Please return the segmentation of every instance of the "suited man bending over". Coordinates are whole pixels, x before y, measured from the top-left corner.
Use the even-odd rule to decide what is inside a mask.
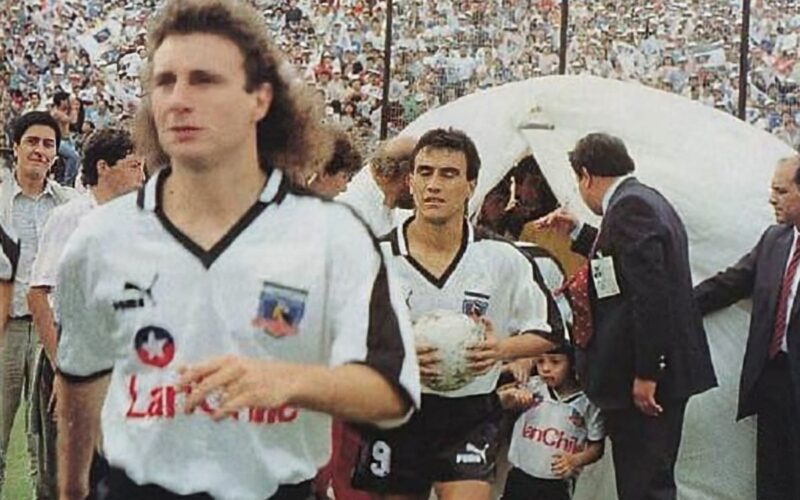
[[[579,377],[588,397],[604,411],[615,467],[618,496],[622,500],[676,499],[674,469],[681,438],[685,407],[689,397],[715,386],[716,381],[699,310],[693,301],[686,232],[680,218],[667,199],[656,190],[641,183],[632,175],[635,166],[621,139],[595,132],[581,139],[569,156],[581,196],[591,211],[603,217],[599,230],[587,225],[579,227],[574,216],[560,208],[539,221],[539,226],[551,226],[572,233],[574,250],[591,259],[583,270],[583,279],[572,283],[573,307],[588,296],[587,319],[581,320],[575,311],[576,360]]]
[[[779,161],[774,173],[769,201],[774,208],[777,224],[768,227],[754,248],[734,265],[699,284],[693,292],[703,314],[726,307],[744,298],[752,298],[752,309],[748,340],[740,379],[738,419],[757,414],[757,453],[756,460],[757,492],[759,500],[800,499],[800,371],[800,326],[798,320],[800,301],[795,300],[800,275],[797,268],[800,261],[800,168],[800,157],[796,156]]]

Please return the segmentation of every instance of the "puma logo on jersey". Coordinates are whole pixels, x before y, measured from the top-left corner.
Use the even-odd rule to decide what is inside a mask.
[[[483,448],[479,448],[471,443],[467,442],[465,449],[465,453],[460,453],[456,455],[456,464],[487,464],[487,459],[486,454],[489,447],[488,442]]]
[[[153,289],[158,279],[158,274],[156,274],[148,287],[143,287],[134,283],[126,281],[123,287],[124,292],[133,292],[139,295],[135,298],[128,298],[112,302],[114,310],[124,310],[144,307],[147,302],[153,305],[157,304],[153,296]]]

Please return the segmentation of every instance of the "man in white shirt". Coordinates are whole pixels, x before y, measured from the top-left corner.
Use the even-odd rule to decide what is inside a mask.
[[[330,416],[360,422],[400,423],[419,403],[419,384],[409,321],[368,229],[345,207],[298,193],[288,179],[313,159],[318,120],[309,92],[289,71],[252,6],[232,0],[168,1],[148,32],[149,61],[138,132],[144,142],[170,161],[137,195],[124,196],[92,211],[70,239],[60,266],[56,292],[61,331],[57,353],[59,374],[59,490],[62,500],[83,499],[89,493],[87,473],[99,418],[102,425],[102,449],[112,469],[102,484],[111,499],[146,498],[307,499],[311,480],[330,454]],[[107,392],[102,382],[110,375]]]
[[[55,119],[46,112],[33,111],[21,116],[14,124],[13,140],[16,163],[13,176],[4,177],[0,185],[0,223],[6,236],[2,240],[4,252],[11,262],[13,271],[9,277],[13,290],[11,306],[2,320],[4,325],[0,339],[2,362],[0,369],[0,485],[2,487],[5,469],[5,457],[15,417],[26,390],[34,377],[33,368],[39,341],[27,304],[26,297],[32,266],[37,250],[41,232],[52,210],[75,196],[74,190],[61,186],[46,177],[53,164],[61,138],[59,126]],[[37,476],[35,456],[30,458],[35,487],[39,490],[45,485]],[[35,436],[29,433],[28,448],[32,454],[36,449]],[[38,491],[40,497],[45,495],[43,491]]]
[[[129,133],[121,130],[105,129],[94,133],[84,149],[84,161],[82,171],[83,184],[88,187],[90,192],[55,208],[43,229],[36,258],[33,263],[27,299],[35,327],[42,345],[37,354],[32,387],[36,388],[31,397],[31,411],[32,431],[37,434],[37,464],[40,478],[52,498],[57,498],[56,479],[56,431],[52,413],[54,372],[57,337],[55,319],[49,297],[56,282],[57,267],[66,243],[84,216],[96,206],[140,187],[144,179],[143,162],[133,153],[134,145]]]

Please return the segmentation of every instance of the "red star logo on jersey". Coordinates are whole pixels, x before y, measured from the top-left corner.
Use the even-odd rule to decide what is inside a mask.
[[[161,368],[165,367],[173,360],[175,353],[175,344],[171,335],[163,328],[153,326],[149,326],[139,330],[136,335],[135,340],[135,347],[138,357],[144,364]]]

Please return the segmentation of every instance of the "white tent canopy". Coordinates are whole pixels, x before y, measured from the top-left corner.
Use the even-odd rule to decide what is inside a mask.
[[[636,175],[647,184],[656,187],[672,201],[685,222],[689,236],[693,276],[696,282],[731,264],[752,247],[773,218],[767,202],[770,177],[776,161],[794,152],[774,137],[721,112],[685,98],[636,84],[590,77],[555,76],[528,80],[478,92],[424,114],[403,132],[417,136],[432,128],[453,126],[466,132],[476,143],[483,162],[476,194],[470,204],[470,213],[475,213],[487,192],[523,157],[533,153],[559,202],[588,221],[597,221],[580,200],[567,155],[578,139],[590,132],[603,131],[622,138],[636,164]],[[707,317],[705,323],[720,387],[691,400],[687,413],[677,473],[681,499],[750,500],[755,497],[755,428],[753,418],[735,423],[738,381],[749,318],[749,302]],[[613,476],[608,452],[602,461],[584,472],[578,486],[577,499],[615,499]]]

